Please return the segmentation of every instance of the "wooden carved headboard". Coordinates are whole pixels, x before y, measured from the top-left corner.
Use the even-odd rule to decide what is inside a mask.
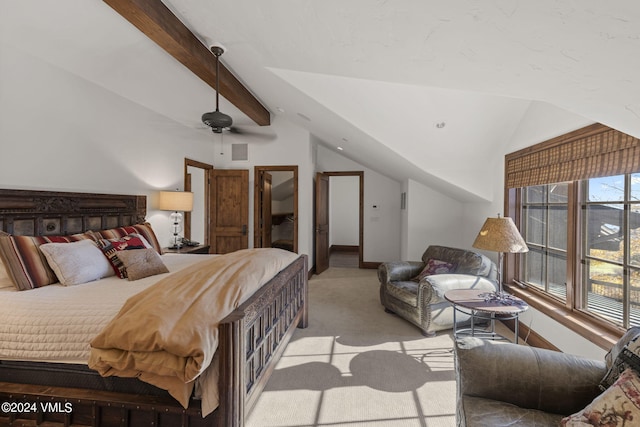
[[[146,211],[146,196],[42,191],[0,189],[0,230],[15,235],[63,235],[81,233],[90,230],[97,230],[106,229],[137,224],[145,221]]]

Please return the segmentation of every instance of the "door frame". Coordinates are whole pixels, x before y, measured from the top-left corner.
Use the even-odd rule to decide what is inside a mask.
[[[259,226],[262,215],[259,205],[260,183],[258,177],[261,172],[285,172],[289,171],[293,173],[294,187],[294,197],[293,228],[294,233],[293,240],[293,252],[298,253],[299,244],[298,243],[298,165],[284,165],[282,166],[254,166],[254,247],[256,248],[260,247],[260,226]]]
[[[333,176],[355,176],[359,177],[359,250],[358,248],[359,256],[359,260],[358,262],[359,268],[367,268],[363,260],[364,236],[363,230],[364,220],[364,171],[336,171],[332,172],[320,172],[330,178]]]
[[[184,191],[192,191],[191,175],[187,169],[191,167],[203,169],[205,179],[204,186],[204,228],[204,245],[208,245],[209,240],[210,212],[209,208],[210,182],[208,171],[214,168],[214,166],[209,164],[188,158],[184,158]],[[184,212],[184,237],[191,240],[191,212]]]

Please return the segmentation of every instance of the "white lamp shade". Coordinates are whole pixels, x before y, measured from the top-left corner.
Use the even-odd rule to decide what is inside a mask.
[[[158,205],[160,210],[187,212],[193,211],[193,192],[167,191],[161,191],[159,194],[159,201]]]

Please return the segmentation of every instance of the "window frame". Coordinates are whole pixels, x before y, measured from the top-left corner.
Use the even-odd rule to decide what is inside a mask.
[[[516,279],[520,276],[522,265],[521,254],[506,254],[505,265],[505,287],[507,291],[525,300],[529,305],[558,322],[569,329],[588,339],[603,348],[608,349],[623,335],[624,329],[580,308],[582,286],[579,286],[582,267],[580,260],[580,245],[577,241],[576,233],[582,222],[579,213],[580,208],[575,201],[578,183],[570,183],[568,216],[567,267],[566,271],[567,295],[564,301],[556,296],[536,287],[523,285]],[[519,229],[521,226],[520,209],[516,210],[516,206],[520,207],[521,189],[510,189],[506,209]]]
[[[609,265],[618,267],[622,269],[622,278],[623,304],[622,321],[623,325],[630,323],[631,311],[632,271],[640,271],[640,266],[634,265],[631,261],[631,238],[632,232],[630,215],[633,211],[632,206],[640,206],[640,201],[632,201],[632,181],[633,175],[638,173],[628,173],[623,175],[611,175],[614,176],[623,176],[624,182],[624,192],[622,200],[589,201],[589,190],[588,185],[583,185],[581,189],[581,199],[579,200],[583,222],[587,219],[588,206],[607,205],[613,204],[622,206],[622,227],[624,235],[623,252],[623,258],[619,261],[603,258],[587,254],[588,248],[588,242],[586,238],[581,241],[581,248],[580,259],[584,261],[581,270],[583,282],[589,274],[588,267],[588,260],[602,262]],[[587,294],[585,296],[585,286],[581,286],[581,292],[579,303],[580,307],[589,305]],[[584,226],[580,229],[584,232]]]
[[[566,206],[567,223],[568,222],[570,203],[569,193],[571,189],[570,183],[555,183],[553,184],[545,184],[530,187],[545,187],[544,196],[544,200],[540,201],[532,201],[528,200],[527,192],[520,188],[520,194],[521,208],[519,214],[520,230],[530,250],[527,254],[520,256],[520,269],[524,269],[518,277],[526,276],[527,270],[527,259],[531,256],[532,248],[538,248],[540,253],[543,254],[542,261],[545,266],[542,286],[530,285],[562,301],[562,297],[550,291],[549,287],[550,283],[549,265],[550,255],[556,254],[565,259],[565,265],[568,259],[568,236],[564,248],[555,247],[551,242],[549,226],[550,224],[551,213],[554,207],[561,206]],[[545,220],[544,237],[542,242],[538,243],[531,242],[527,237],[528,232],[527,227],[529,221],[526,220],[527,214],[527,208],[534,208],[537,207],[543,207]],[[567,200],[562,203],[551,201],[551,192],[550,185],[566,184]],[[564,281],[566,289],[567,280],[565,275]],[[565,300],[567,293],[565,289]]]
[[[568,231],[567,242],[567,295],[565,301],[532,286],[524,287],[519,285],[516,278],[520,276],[521,262],[519,254],[506,254],[504,262],[504,286],[510,292],[528,302],[530,306],[605,349],[609,348],[624,334],[624,329],[581,308],[582,286],[579,286],[583,272],[581,261],[582,244],[576,235],[582,228],[580,196],[583,187],[582,180],[599,176],[608,176],[640,172],[640,140],[597,123],[518,151],[505,155],[504,213],[513,219],[520,230],[522,225],[520,214],[522,210],[522,188],[527,186],[565,182],[569,183],[567,222]]]

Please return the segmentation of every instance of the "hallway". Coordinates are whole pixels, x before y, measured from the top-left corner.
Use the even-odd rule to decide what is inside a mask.
[[[330,252],[329,267],[348,268],[359,268],[359,253],[356,251],[344,251],[334,250]]]

